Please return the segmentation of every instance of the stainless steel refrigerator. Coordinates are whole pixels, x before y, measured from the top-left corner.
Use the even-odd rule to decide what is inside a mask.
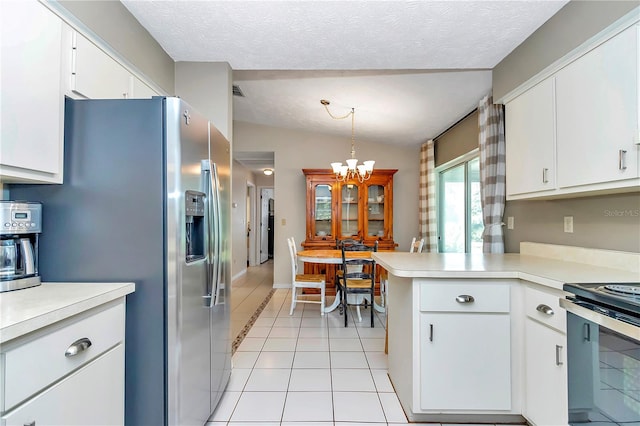
[[[127,297],[125,357],[125,423],[130,426],[151,425],[203,425],[214,410],[229,379],[231,369],[230,298],[230,145],[210,122],[178,98],[155,97],[147,100],[65,100],[65,168],[63,185],[10,185],[10,198],[43,202],[43,233],[40,242],[40,270],[43,282],[61,281],[94,282],[135,281],[136,292]]]

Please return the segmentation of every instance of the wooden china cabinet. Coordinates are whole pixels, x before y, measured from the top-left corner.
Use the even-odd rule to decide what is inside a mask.
[[[337,181],[334,174],[329,169],[302,169],[306,179],[306,239],[301,245],[305,250],[318,249],[333,249],[337,247],[337,241],[345,239],[358,239],[371,246],[378,240],[378,250],[394,250],[397,245],[393,239],[393,176],[398,169],[376,169],[368,180],[360,183],[357,179],[344,182]],[[326,273],[327,284],[334,284],[335,265],[305,264],[305,273]],[[327,285],[328,290],[332,287]]]

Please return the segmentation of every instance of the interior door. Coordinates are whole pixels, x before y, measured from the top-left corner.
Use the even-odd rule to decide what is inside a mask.
[[[260,263],[264,263],[268,260],[268,256],[269,250],[268,251],[269,231],[269,199],[273,198],[273,188],[262,188],[260,192],[261,207],[260,236]]]

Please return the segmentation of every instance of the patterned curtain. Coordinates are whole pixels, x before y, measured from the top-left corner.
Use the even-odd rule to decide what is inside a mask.
[[[430,140],[421,146],[420,161],[419,204],[419,231],[420,237],[425,239],[425,245],[422,252],[437,252],[437,223],[436,216],[435,167],[434,144],[434,140]]]
[[[483,253],[504,253],[503,227],[502,219],[506,200],[505,183],[505,176],[506,172],[505,157],[504,115],[502,105],[494,105],[492,96],[487,95],[480,101],[478,110],[479,114],[479,135],[480,169],[481,199],[484,225],[483,240]]]

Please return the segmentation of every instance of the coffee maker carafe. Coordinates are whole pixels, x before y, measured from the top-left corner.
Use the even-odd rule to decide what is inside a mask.
[[[16,290],[40,285],[40,277],[38,271],[38,244],[41,227],[42,205],[36,202],[12,201],[0,201],[0,292]]]

